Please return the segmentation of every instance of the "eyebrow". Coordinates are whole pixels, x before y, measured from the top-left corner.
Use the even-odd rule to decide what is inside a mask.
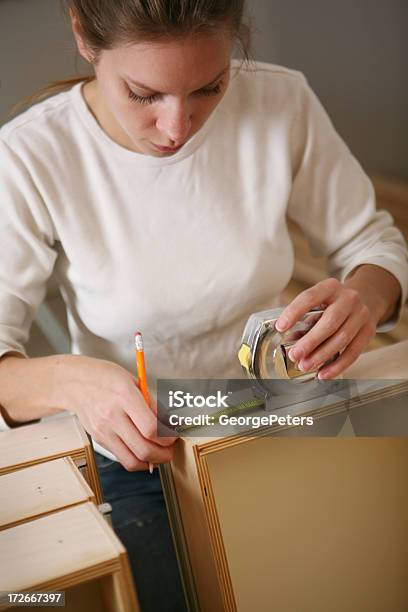
[[[156,91],[150,88],[149,86],[137,81],[135,81],[129,78],[127,78],[127,79],[129,83],[147,91],[159,94],[164,94],[164,92]],[[210,87],[213,84],[222,76],[227,72],[230,67],[230,64],[227,65],[211,82],[198,88],[196,91]]]

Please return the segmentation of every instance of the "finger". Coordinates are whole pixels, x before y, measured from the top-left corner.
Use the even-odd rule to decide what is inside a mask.
[[[289,351],[289,357],[292,361],[301,363],[312,359],[314,350],[331,337],[339,330],[350,315],[351,308],[345,296],[340,298],[326,309],[320,318],[315,324]],[[341,347],[342,349],[348,343],[345,341]],[[331,356],[338,351],[336,349]]]
[[[147,469],[147,464],[139,459],[125,444],[116,433],[112,432],[110,435],[102,439],[95,440],[114,455],[121,465],[128,471],[141,471]]]
[[[171,460],[173,456],[173,450],[172,446],[161,446],[152,441],[147,439],[142,435],[128,415],[125,415],[124,418],[119,420],[117,424],[116,432],[127,446],[140,461],[158,464],[167,462]]]
[[[157,418],[155,413],[146,403],[141,393],[137,388],[138,397],[134,405],[130,409],[126,408],[126,411],[129,417],[145,439],[153,441],[163,447],[170,446],[174,443],[177,437],[158,436],[157,425]]]
[[[337,352],[342,352],[345,348],[357,334],[362,327],[366,324],[368,315],[364,308],[353,309],[345,298],[340,298],[337,302],[328,308],[316,325],[289,352],[289,356],[293,361],[297,361],[301,370],[307,371],[321,365],[326,361],[333,357]],[[323,330],[320,334],[320,323]],[[321,337],[324,341],[319,343]]]
[[[372,326],[368,322],[355,337],[347,347],[339,358],[331,364],[321,369],[318,374],[318,378],[322,380],[333,378],[339,375],[355,361],[360,355],[369,342],[372,336]]]
[[[334,295],[337,294],[342,285],[336,279],[330,278],[320,282],[300,293],[284,310],[279,317],[275,326],[278,331],[282,332],[291,327],[297,322],[311,309],[315,307],[320,306],[324,303],[331,303]]]
[[[305,372],[316,369],[321,366],[335,355],[344,351],[365,324],[365,320],[358,314],[349,317],[338,332],[324,342],[314,351],[309,355],[298,363],[299,368]]]
[[[157,434],[158,439],[160,439],[167,436],[168,439],[174,440],[180,436],[174,437],[175,428],[168,425],[168,414],[164,410],[158,411],[158,407],[157,403],[152,401],[150,406],[152,410],[156,416]]]

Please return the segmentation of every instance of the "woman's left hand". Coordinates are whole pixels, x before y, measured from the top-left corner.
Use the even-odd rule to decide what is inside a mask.
[[[338,353],[342,353],[335,361],[319,370],[318,379],[329,379],[338,375],[356,360],[375,334],[377,325],[382,314],[379,301],[373,293],[370,286],[359,289],[355,287],[356,283],[346,280],[343,284],[334,278],[329,278],[320,282],[299,294],[285,309],[279,318],[276,324],[278,331],[282,332],[290,328],[306,314],[312,308],[321,306],[325,307],[324,313],[318,321],[292,348],[289,353],[290,359],[295,362],[302,371],[315,370]]]

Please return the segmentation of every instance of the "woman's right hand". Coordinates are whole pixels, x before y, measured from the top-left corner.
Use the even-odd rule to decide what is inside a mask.
[[[84,356],[70,355],[56,355],[26,359],[20,354],[7,354],[0,359],[0,406],[7,422],[12,427],[49,415],[68,410],[75,413],[88,433],[100,444],[112,453],[128,471],[145,470],[148,463],[158,464],[169,461],[172,457],[175,437],[158,437],[155,410],[148,407],[137,386],[135,378],[121,366],[108,361]]]
[[[60,374],[57,378],[64,381],[61,391],[65,394],[66,407],[77,415],[86,430],[97,442],[112,453],[128,471],[145,470],[149,463],[158,464],[170,461],[173,454],[173,446],[177,438],[171,437],[162,437],[157,435],[157,426],[156,411],[148,406],[137,386],[135,378],[126,370],[113,362],[82,356],[63,356],[59,366]]]

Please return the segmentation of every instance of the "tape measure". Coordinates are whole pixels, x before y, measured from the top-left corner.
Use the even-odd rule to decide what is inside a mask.
[[[245,327],[238,355],[239,360],[248,377],[256,381],[263,391],[269,393],[272,389],[276,392],[277,385],[272,381],[291,381],[295,383],[307,382],[316,378],[317,369],[305,373],[300,370],[297,364],[289,358],[290,348],[316,324],[324,312],[323,308],[312,309],[304,315],[300,321],[287,331],[280,333],[276,328],[276,323],[284,308],[277,308],[252,314],[249,318]],[[338,354],[331,358],[330,362],[337,358]]]

